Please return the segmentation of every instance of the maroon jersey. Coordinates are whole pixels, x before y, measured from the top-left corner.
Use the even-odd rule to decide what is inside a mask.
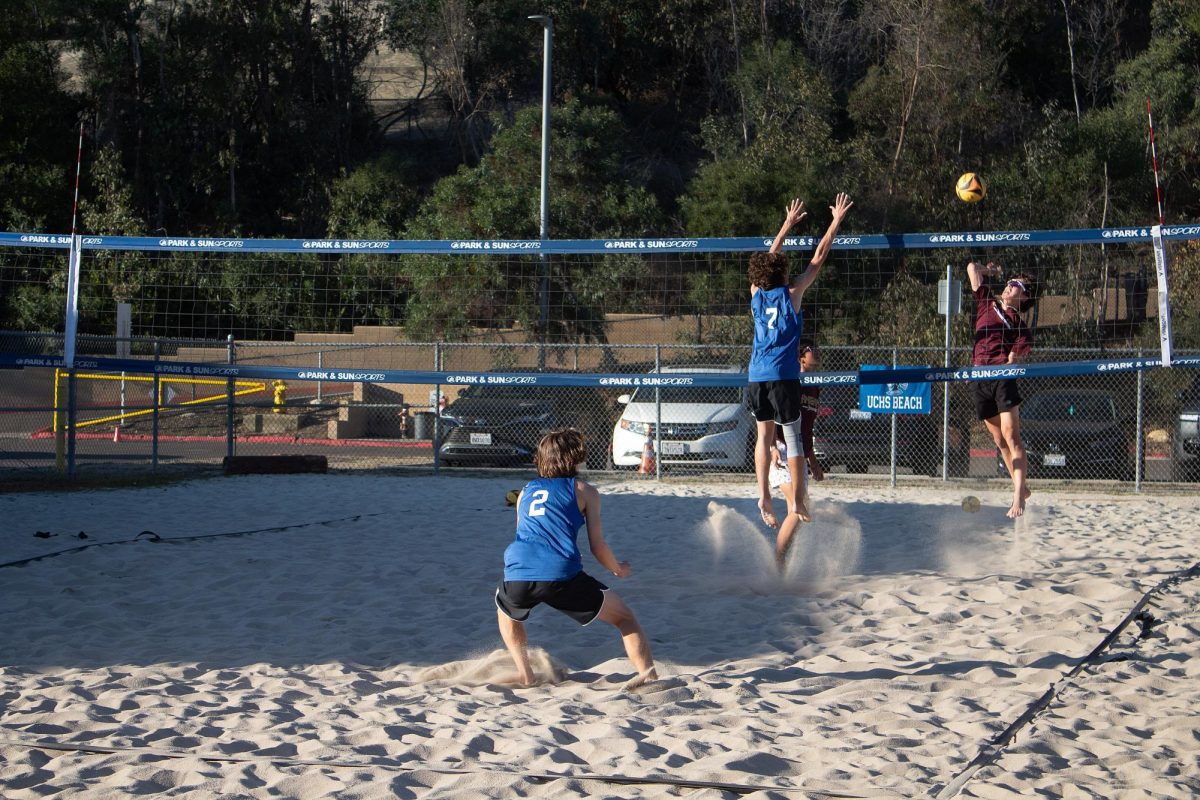
[[[993,298],[989,288],[982,286],[974,292],[976,307],[975,335],[973,363],[978,366],[986,366],[1007,364],[1010,351],[1021,357],[1029,352],[1032,339],[1031,332],[1015,309],[1007,308]]]

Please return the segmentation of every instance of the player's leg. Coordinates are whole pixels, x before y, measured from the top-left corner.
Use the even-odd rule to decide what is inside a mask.
[[[1019,405],[1008,411],[1004,411],[999,414],[999,422],[1000,434],[1005,444],[1006,462],[1013,481],[1013,500],[1007,515],[1012,519],[1024,514],[1026,500],[1030,494],[1027,484],[1027,459],[1020,432]]]
[[[787,464],[795,494],[794,513],[804,522],[811,522],[811,516],[807,507],[807,494],[805,488],[804,446],[802,428],[799,381],[789,381],[780,385],[775,405],[781,414],[781,428],[788,455]]]
[[[630,660],[640,676],[647,675],[648,679],[654,677],[651,673],[654,668],[654,664],[648,639],[633,612],[614,591],[609,590],[604,592],[603,604],[597,618],[616,627],[621,634],[623,645]]]
[[[755,449],[755,470],[759,496],[758,506],[764,523],[773,528],[778,527],[778,521],[774,513],[769,483],[770,461],[770,447],[775,438],[775,422],[771,420],[761,421],[757,422],[757,439]]]
[[[535,681],[535,677],[529,661],[527,640],[524,623],[514,620],[498,608],[497,613],[498,623],[501,635],[517,669],[519,683],[526,685],[532,685]]]
[[[800,518],[795,512],[795,481],[781,484],[780,489],[788,500],[789,508],[789,514],[782,523],[777,534],[775,550],[775,557],[778,570],[782,574],[785,568],[787,555],[790,549],[794,535],[800,523]]]

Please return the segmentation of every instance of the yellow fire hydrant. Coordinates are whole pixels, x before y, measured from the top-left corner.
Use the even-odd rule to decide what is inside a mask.
[[[283,413],[285,409],[287,388],[286,383],[282,380],[276,380],[273,385],[274,387],[274,404],[271,412],[275,414]]]

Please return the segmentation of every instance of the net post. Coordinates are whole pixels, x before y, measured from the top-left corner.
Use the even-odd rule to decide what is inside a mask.
[[[66,427],[66,475],[69,480],[73,480],[75,476],[76,436],[77,412],[76,401],[77,397],[76,370],[72,367],[67,370],[68,386],[68,401]]]
[[[1158,292],[1159,328],[1161,358],[1163,367],[1171,367],[1173,339],[1171,322],[1168,285],[1168,263],[1161,224],[1151,227],[1152,246],[1154,254]]]

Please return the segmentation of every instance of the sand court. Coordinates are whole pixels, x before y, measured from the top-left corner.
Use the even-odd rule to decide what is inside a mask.
[[[194,797],[693,797],[938,796],[990,742],[1054,685],[1057,697],[988,764],[955,789],[959,796],[1183,797],[1200,790],[1200,683],[1196,665],[1198,579],[1182,580],[1146,606],[1156,625],[1128,627],[1101,659],[1068,681],[1066,676],[1158,581],[1197,562],[1195,497],[1038,492],[1024,518],[1006,519],[1005,492],[979,492],[981,512],[964,513],[962,488],[852,488],[830,481],[813,488],[814,524],[800,527],[785,574],[775,572],[772,539],[759,522],[751,484],[599,481],[607,539],[634,570],[628,579],[603,578],[634,609],[651,639],[660,677],[632,691],[621,688],[634,674],[612,627],[583,628],[547,607],[534,610],[528,629],[540,685],[517,689],[497,630],[492,595],[515,518],[503,499],[514,478],[297,475],[205,480],[154,488],[0,496],[0,563],[94,545],[0,571],[0,781],[4,797],[111,798],[157,793]],[[589,776],[656,779],[665,782],[605,783]],[[601,574],[586,552],[584,569]]]

